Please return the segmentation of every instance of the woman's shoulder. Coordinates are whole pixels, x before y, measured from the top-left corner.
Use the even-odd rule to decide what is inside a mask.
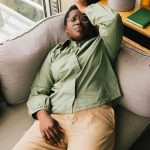
[[[69,46],[70,42],[70,40],[65,40],[67,41],[57,44],[50,52],[50,54],[53,59],[53,60],[57,58],[55,57],[57,57],[61,54],[64,49],[65,51],[65,47],[66,48]]]

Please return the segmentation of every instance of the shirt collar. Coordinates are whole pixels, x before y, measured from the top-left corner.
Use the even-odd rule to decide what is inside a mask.
[[[82,42],[77,42],[73,40],[70,39],[70,45],[73,47],[81,47],[87,40],[88,39],[84,40],[80,41]]]

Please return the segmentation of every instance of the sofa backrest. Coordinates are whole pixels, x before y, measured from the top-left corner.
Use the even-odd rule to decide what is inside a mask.
[[[1,91],[4,98],[9,104],[15,104],[20,103],[27,100],[33,80],[48,52],[58,43],[62,42],[67,39],[67,35],[64,31],[63,21],[64,17],[64,14],[60,14],[55,16],[48,18],[39,23],[32,29],[20,36],[13,40],[8,41],[0,45],[0,75]],[[123,43],[122,49],[117,61],[117,65],[116,69],[120,83],[123,95],[123,100],[121,101],[121,105],[133,112],[139,115],[146,116],[150,116],[150,64],[150,55],[143,52],[139,50],[132,46]]]
[[[150,53],[145,53],[140,50],[137,48],[125,43],[123,43],[122,48],[122,50],[119,55],[117,62],[117,68],[116,66],[117,74],[120,82],[121,90],[122,88],[123,97],[120,104],[121,105],[131,111],[141,116],[148,117],[150,117]]]
[[[28,97],[30,92],[30,88],[36,74],[40,67],[48,52],[58,43],[62,42],[67,38],[67,34],[64,32],[64,28],[63,24],[64,14],[61,14],[47,18],[44,20],[35,25],[32,29],[20,36],[12,40],[6,42],[1,45],[0,46],[0,76],[1,90],[2,94],[5,99],[9,104],[13,104],[20,103],[27,100]]]

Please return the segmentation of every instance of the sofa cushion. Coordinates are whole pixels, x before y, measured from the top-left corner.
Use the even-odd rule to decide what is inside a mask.
[[[2,96],[0,91],[0,103],[4,102],[3,101]]]
[[[0,46],[0,68],[1,86],[1,90],[3,94],[4,97],[9,104],[13,104],[20,103],[26,100],[30,92],[30,88],[35,77],[35,76],[47,54],[56,44],[61,42],[65,40],[67,37],[67,35],[64,30],[63,22],[64,14],[58,14],[60,15],[52,16],[50,17],[37,24],[34,28],[20,36],[15,39],[6,42],[1,45]]]
[[[1,94],[0,97],[0,103],[4,102],[3,101]]]
[[[117,106],[115,109],[116,122],[116,126],[115,139],[116,137],[115,144],[115,149],[113,150],[130,150],[130,148],[135,141],[137,140],[148,125],[150,122],[150,118],[146,117],[143,117],[136,114],[120,106]],[[143,149],[144,150],[145,150],[144,147],[145,148],[143,144]],[[137,149],[140,150],[142,149]]]
[[[13,147],[25,133],[32,124],[34,120],[29,116],[27,112],[27,108],[26,103],[23,103],[18,105],[12,106],[14,105],[7,105],[7,104],[3,102],[0,106],[0,149],[3,150],[11,150]]]
[[[136,48],[127,44],[123,44],[122,50],[119,56],[117,63],[117,73],[119,78],[120,84],[123,94],[123,98],[121,102],[121,105],[126,108],[135,113],[142,116],[149,117],[150,117],[150,54],[145,53],[141,51],[140,51]]]
[[[0,92],[0,103],[4,102],[3,101],[2,94],[1,93],[1,89]],[[1,88],[1,84],[0,82],[0,86]]]

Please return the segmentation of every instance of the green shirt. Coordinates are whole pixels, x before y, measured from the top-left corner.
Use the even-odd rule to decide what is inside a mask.
[[[113,65],[116,57],[119,51],[122,39],[122,23],[121,18],[118,14],[107,7],[102,6],[98,4],[92,4],[86,8],[86,14],[90,20],[93,25],[99,27],[99,35],[91,39],[88,39],[79,43],[74,42],[76,41],[68,40],[63,43],[59,44],[53,49],[49,53],[36,77],[36,78],[32,86],[31,93],[29,99],[27,103],[30,116],[36,112],[42,109],[46,110],[50,113],[72,113],[76,111],[85,109],[89,108],[98,107],[102,105],[110,103],[117,98],[121,96],[117,78],[113,69]]]

